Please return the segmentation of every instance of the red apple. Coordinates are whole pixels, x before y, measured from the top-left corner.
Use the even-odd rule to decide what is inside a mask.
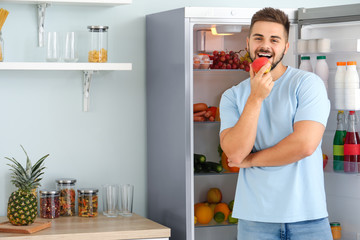
[[[264,57],[260,57],[260,58],[255,59],[252,64],[252,68],[256,74],[266,63],[271,62],[267,59],[269,58]],[[271,66],[264,72],[266,73],[270,71],[271,67]]]
[[[325,168],[327,164],[328,160],[328,156],[325,154],[323,154],[323,168]]]

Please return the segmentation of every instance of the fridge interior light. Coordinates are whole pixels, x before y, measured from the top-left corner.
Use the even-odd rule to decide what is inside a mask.
[[[211,30],[213,35],[231,35],[235,33],[240,33],[242,29],[242,26],[238,25],[217,25],[216,27],[212,27]]]

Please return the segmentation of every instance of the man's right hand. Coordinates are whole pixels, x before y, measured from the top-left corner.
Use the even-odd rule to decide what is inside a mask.
[[[256,74],[253,70],[251,64],[250,67],[250,78],[251,92],[249,97],[262,101],[269,95],[274,85],[274,82],[271,75],[271,71],[267,73],[264,72],[272,65],[270,63],[266,63]]]

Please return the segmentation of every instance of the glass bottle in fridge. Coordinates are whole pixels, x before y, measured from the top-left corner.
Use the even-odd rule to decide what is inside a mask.
[[[75,187],[76,179],[68,178],[64,178],[60,179],[56,179],[56,186],[58,191],[60,191],[60,215],[63,216],[74,216],[75,214],[75,202],[76,192]]]
[[[317,56],[316,66],[315,68],[315,72],[323,81],[325,85],[326,89],[328,89],[328,85],[329,71],[328,65],[326,61],[326,56]]]
[[[333,167],[334,171],[344,171],[344,145],[346,133],[345,126],[344,127],[345,122],[345,118],[344,111],[338,111],[337,118],[337,128],[334,136],[333,143]]]
[[[310,72],[313,72],[313,70],[310,60],[310,56],[302,56],[301,58],[301,62],[299,68],[300,69]]]
[[[358,132],[356,130],[356,125],[357,123],[356,118],[355,111],[349,111],[348,122],[348,128],[346,134],[344,145],[344,172],[353,173],[354,173],[358,172],[357,165],[359,161],[360,163],[360,141]]]

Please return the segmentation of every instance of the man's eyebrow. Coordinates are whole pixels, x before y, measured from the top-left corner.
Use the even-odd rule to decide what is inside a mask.
[[[253,37],[258,37],[256,36],[260,37],[263,37],[263,35],[258,33],[256,33],[251,36]]]

